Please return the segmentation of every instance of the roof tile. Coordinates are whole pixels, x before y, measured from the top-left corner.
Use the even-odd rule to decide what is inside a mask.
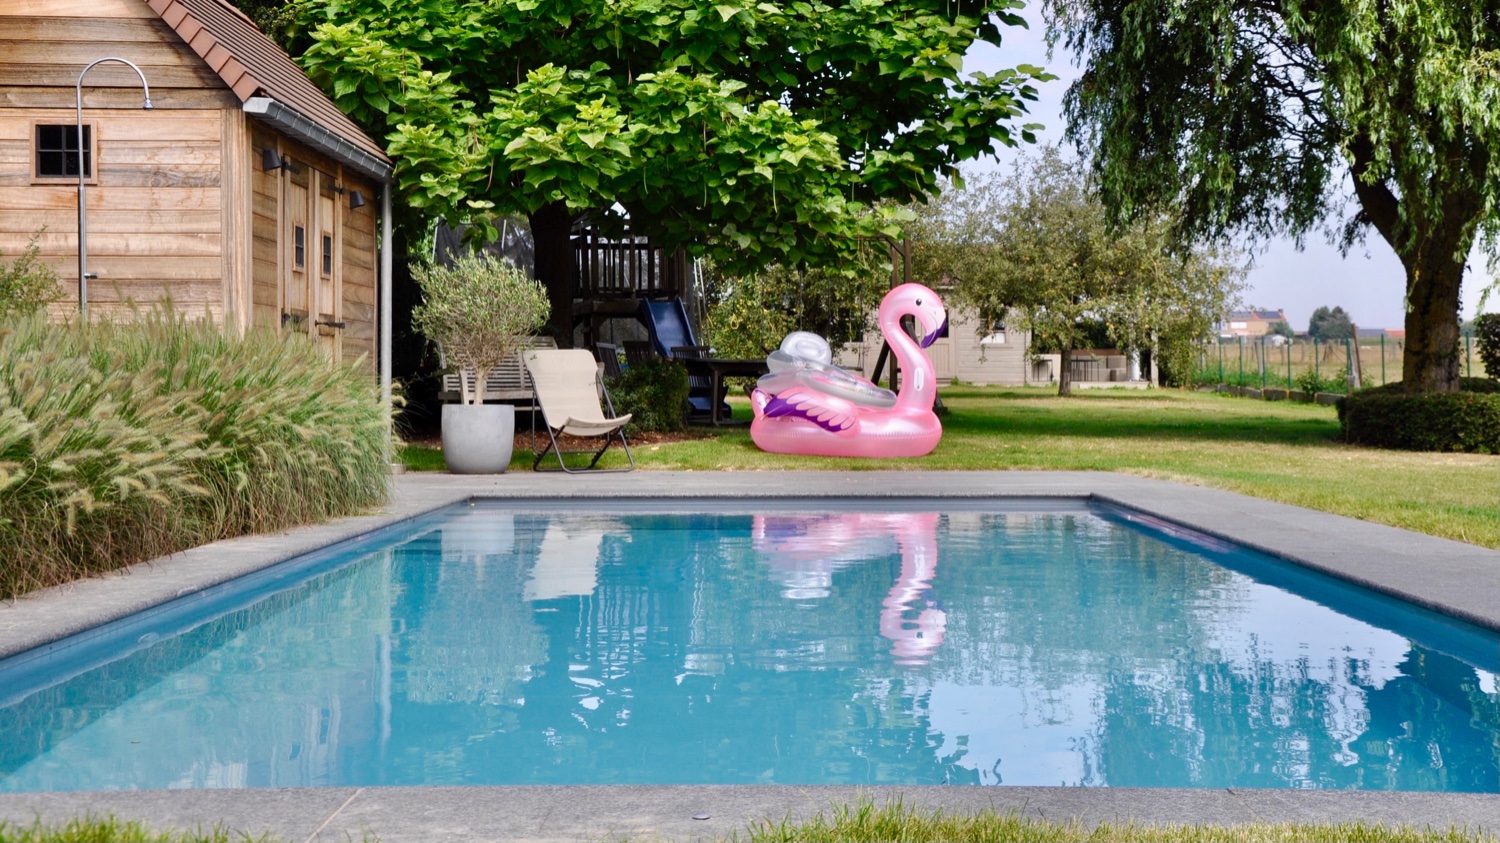
[[[206,33],[217,43],[200,52],[242,102],[262,92],[383,161],[389,161],[381,145],[371,138],[317,87],[288,55],[259,31],[243,13],[223,0],[143,0],[181,35],[195,25],[203,27],[188,43],[195,49]],[[221,60],[218,54],[221,49],[229,54]]]

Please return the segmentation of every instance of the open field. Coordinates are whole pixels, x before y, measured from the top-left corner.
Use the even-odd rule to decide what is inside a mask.
[[[639,468],[713,471],[790,469],[898,470],[907,469],[968,470],[990,469],[1116,471],[1218,488],[1491,547],[1500,547],[1500,456],[1398,452],[1350,446],[1337,441],[1338,425],[1333,407],[1281,402],[1267,402],[1169,390],[1088,390],[1071,399],[1058,399],[1050,389],[951,387],[943,388],[945,436],[937,451],[923,459],[875,460],[793,457],[759,452],[744,427],[699,431],[698,439],[633,446]],[[412,448],[406,458],[413,468],[441,466],[441,458],[429,449]],[[511,470],[529,470],[531,454],[518,451]],[[748,418],[748,402],[734,401],[737,418]],[[623,465],[623,457],[612,452],[606,464]],[[895,476],[873,482],[899,483]]]
[[[1263,386],[1296,388],[1297,379],[1310,372],[1327,381],[1339,381],[1347,370],[1351,349],[1349,343],[1336,341],[1313,344],[1303,338],[1279,346],[1254,340],[1237,343],[1210,344],[1201,348],[1196,363],[1202,381],[1217,381],[1259,387]],[[1367,339],[1357,342],[1358,356],[1365,385],[1375,386],[1402,380],[1403,344],[1397,340]],[[1472,337],[1461,337],[1459,349],[1460,374],[1465,377],[1485,377],[1486,373]]]

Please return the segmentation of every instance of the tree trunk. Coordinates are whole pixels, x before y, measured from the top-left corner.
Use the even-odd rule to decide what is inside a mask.
[[[1403,356],[1403,382],[1407,393],[1421,393],[1453,391],[1458,389],[1460,375],[1459,338],[1460,288],[1466,264],[1467,248],[1460,252],[1458,243],[1444,242],[1428,247],[1422,255],[1410,259],[1402,255],[1405,264],[1409,306],[1405,321],[1406,335]]]
[[[575,264],[571,241],[573,215],[563,202],[553,202],[528,215],[535,249],[535,274],[547,290],[551,311],[546,331],[556,340],[560,348],[571,348],[573,343],[573,301],[575,285]]]
[[[1070,344],[1064,343],[1060,349],[1059,396],[1072,396],[1071,362],[1071,351]]]

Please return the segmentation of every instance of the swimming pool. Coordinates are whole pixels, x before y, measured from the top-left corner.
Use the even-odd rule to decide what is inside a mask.
[[[1055,500],[861,502],[858,512],[828,501],[715,502],[684,513],[680,502],[623,502],[606,515],[557,503],[474,502],[387,531],[373,547],[333,548],[0,664],[0,791],[412,784],[763,783],[830,784],[1039,784],[1496,791],[1500,773],[1496,682],[1500,637],[1112,506]]]

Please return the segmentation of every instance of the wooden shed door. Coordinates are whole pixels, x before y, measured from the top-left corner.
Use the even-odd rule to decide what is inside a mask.
[[[282,288],[283,311],[282,321],[283,329],[289,331],[309,332],[312,327],[309,303],[309,278],[314,268],[315,254],[312,241],[310,180],[316,174],[304,165],[287,175],[284,198],[284,217],[287,230],[283,241],[286,245],[286,254],[283,260]]]
[[[319,342],[337,361],[342,344],[339,340],[343,326],[341,310],[341,264],[338,234],[341,224],[333,177],[319,172],[318,176],[318,191],[316,225],[316,244],[317,266],[314,273],[314,298],[312,311],[315,315],[314,335],[319,338]]]

